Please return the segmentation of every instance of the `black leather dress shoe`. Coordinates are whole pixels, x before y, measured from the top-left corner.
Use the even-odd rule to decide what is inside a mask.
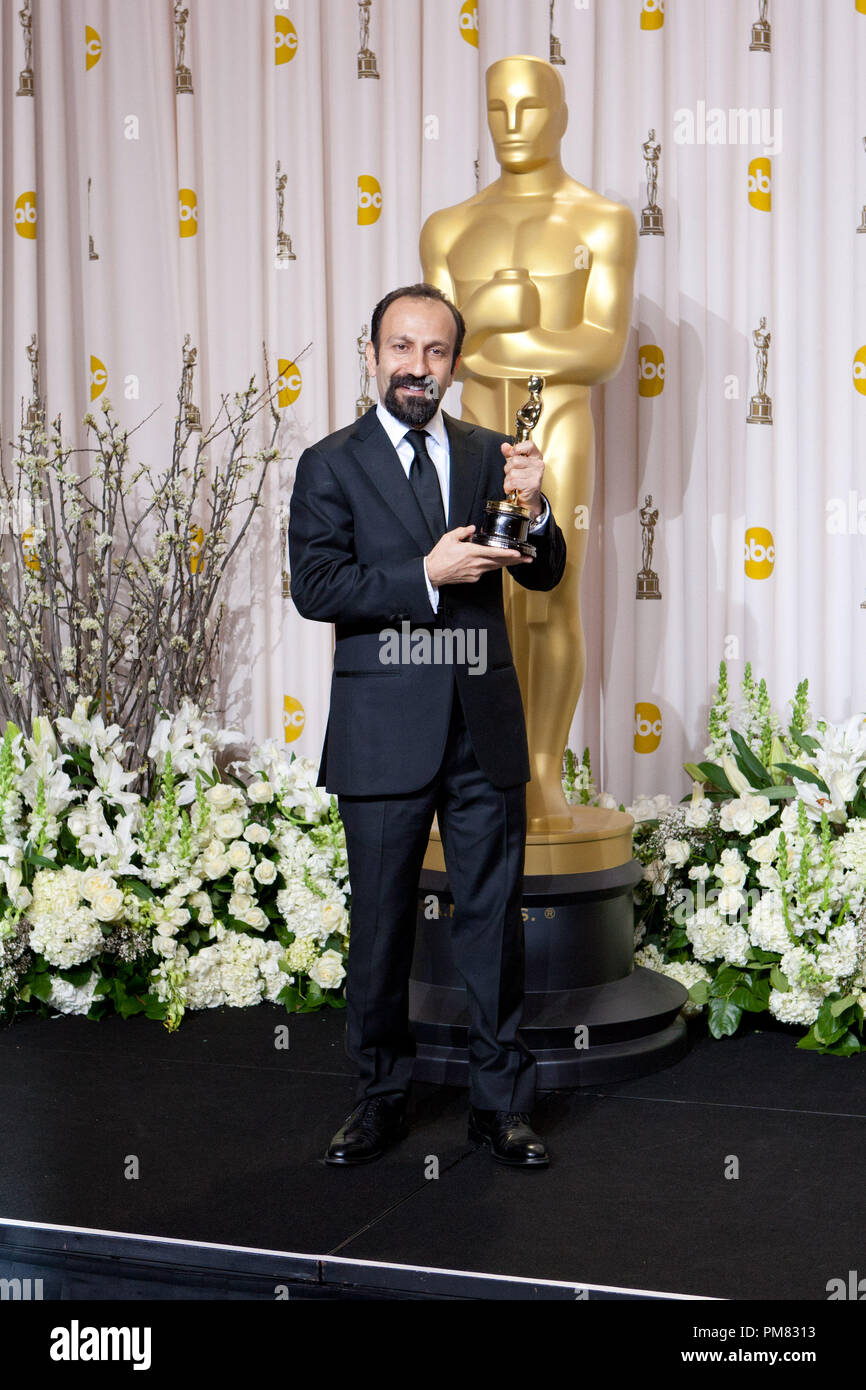
[[[406,1100],[398,1097],[375,1096],[360,1102],[334,1136],[327,1150],[324,1161],[329,1164],[343,1166],[370,1162],[382,1156],[388,1148],[408,1135],[406,1120]]]
[[[543,1143],[530,1127],[530,1114],[523,1112],[491,1111],[471,1107],[468,1134],[471,1142],[486,1144],[496,1161],[510,1166],[533,1167],[549,1167],[549,1156]]]

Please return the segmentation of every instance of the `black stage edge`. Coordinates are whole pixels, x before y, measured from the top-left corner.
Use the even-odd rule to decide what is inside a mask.
[[[322,1297],[522,1301],[694,1300],[685,1295],[452,1270],[176,1240],[115,1232],[12,1221],[0,1217],[0,1301],[127,1299],[309,1300]]]
[[[525,877],[523,899],[526,956],[524,1013],[521,1034],[538,1062],[538,1087],[549,1089],[603,1084],[644,1075],[678,1061],[688,1048],[687,1031],[680,1014],[688,993],[682,985],[653,971],[634,966],[634,925],[633,890],[642,873],[641,865],[634,859],[625,865],[590,873]],[[420,878],[416,942],[410,984],[410,1017],[418,1045],[414,1077],[423,1082],[468,1087],[468,1005],[465,987],[454,962],[448,921],[455,913],[446,873],[424,869]]]

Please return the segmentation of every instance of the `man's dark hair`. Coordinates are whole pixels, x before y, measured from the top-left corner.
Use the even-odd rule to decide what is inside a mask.
[[[371,322],[370,339],[372,343],[377,361],[379,356],[379,341],[381,321],[386,310],[394,301],[404,297],[419,299],[437,300],[447,305],[455,321],[457,333],[452,359],[452,371],[461,351],[466,329],[464,320],[459,310],[437,287],[427,283],[419,283],[399,288],[394,290],[381,299],[374,309]]]

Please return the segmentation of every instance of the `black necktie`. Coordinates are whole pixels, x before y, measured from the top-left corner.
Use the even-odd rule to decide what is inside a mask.
[[[404,437],[411,445],[414,455],[409,472],[409,479],[434,540],[437,541],[445,531],[446,523],[441,491],[437,472],[426,446],[427,431],[410,429]]]

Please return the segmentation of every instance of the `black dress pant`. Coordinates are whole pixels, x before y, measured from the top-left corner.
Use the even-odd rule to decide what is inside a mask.
[[[351,928],[347,975],[347,1052],[359,1067],[357,1098],[406,1095],[411,1078],[416,1045],[408,1023],[408,985],[418,913],[418,883],[434,813],[438,814],[448,875],[455,906],[454,917],[442,920],[442,930],[451,930],[454,959],[467,988],[469,1004],[470,1104],[483,1109],[531,1111],[535,1099],[536,1062],[519,1035],[524,989],[524,944],[521,902],[526,824],[525,784],[499,789],[486,780],[476,761],[455,683],[451,721],[443,760],[437,776],[425,787],[411,794],[376,798],[339,796],[339,810],[345,826],[351,890]]]

